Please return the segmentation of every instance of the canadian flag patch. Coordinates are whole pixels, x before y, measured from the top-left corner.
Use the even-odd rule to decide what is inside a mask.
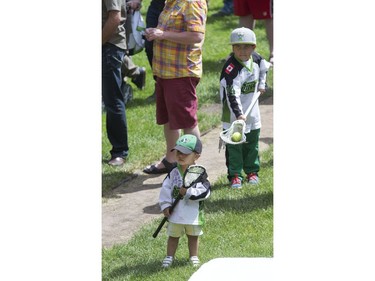
[[[234,66],[232,63],[228,65],[225,71],[228,75],[232,70],[233,70]]]

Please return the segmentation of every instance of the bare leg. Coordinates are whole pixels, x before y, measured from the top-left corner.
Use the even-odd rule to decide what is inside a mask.
[[[169,123],[165,123],[167,124],[164,124],[164,134],[166,141],[166,160],[170,163],[176,162],[175,154],[174,150],[172,153],[171,151],[175,146],[178,139],[180,135],[180,131],[178,130],[174,130],[169,128]]]
[[[252,15],[246,15],[248,16],[243,16],[239,17],[239,25],[240,27],[244,27],[248,28],[252,30],[254,30],[256,21],[254,20]]]
[[[192,128],[187,128],[183,129],[185,135],[186,134],[190,134],[194,135],[198,138],[200,138],[200,131],[198,125],[196,127]]]
[[[198,240],[198,236],[193,236],[187,235],[188,239],[188,243],[189,253],[190,257],[194,256],[198,256],[198,244],[199,246]]]
[[[169,236],[167,244],[167,256],[172,256],[173,258],[175,254],[178,246],[179,241],[179,237],[173,237]]]
[[[266,19],[265,22],[267,38],[269,43],[270,57],[271,58],[273,58],[273,19]]]

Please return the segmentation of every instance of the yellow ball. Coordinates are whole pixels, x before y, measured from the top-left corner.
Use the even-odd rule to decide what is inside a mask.
[[[234,142],[238,142],[242,140],[242,136],[241,133],[237,132],[236,132],[232,134],[231,140]]]

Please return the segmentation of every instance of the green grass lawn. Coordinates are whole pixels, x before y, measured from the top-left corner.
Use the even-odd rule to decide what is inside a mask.
[[[273,146],[261,154],[260,184],[256,186],[245,184],[241,190],[230,189],[224,176],[213,184],[211,197],[205,203],[206,224],[203,229],[204,233],[200,239],[199,256],[202,263],[207,262],[212,259],[222,257],[273,257]],[[128,243],[102,250],[102,280],[107,281],[123,280],[146,281],[164,281],[187,280],[197,269],[188,264],[188,250],[186,237],[181,238],[176,255],[176,259],[173,266],[167,270],[161,269],[161,262],[165,256],[167,236],[165,226],[155,240],[152,235],[162,218],[162,214],[159,219],[155,220],[138,231]]]
[[[129,156],[126,164],[121,167],[111,167],[105,163],[110,159],[110,152],[111,146],[106,136],[105,123],[105,115],[103,114],[102,121],[102,194],[104,197],[115,187],[132,175],[134,170],[143,168],[161,158],[165,152],[165,144],[162,126],[155,125],[155,103],[146,101],[146,98],[154,92],[154,82],[152,78],[152,72],[147,60],[146,54],[144,51],[132,57],[134,61],[137,65],[146,67],[147,73],[146,87],[142,92],[133,86],[134,94],[134,98],[127,106],[126,110],[128,126],[129,150]],[[222,0],[210,0],[205,40],[203,48],[203,76],[197,88],[197,93],[199,100],[199,108],[205,105],[219,103],[219,78],[224,60],[232,50],[229,44],[229,37],[232,30],[238,26],[238,18],[234,16],[216,18],[210,16],[221,8],[223,4]],[[202,133],[212,128],[220,125],[220,111],[214,112],[209,112],[200,110],[198,114],[199,126]],[[258,21],[255,30],[257,37],[257,50],[264,58],[268,59],[269,53],[264,26],[262,21]],[[264,98],[273,93],[273,72],[269,70],[268,81],[269,89],[267,94],[261,96]],[[144,17],[149,5],[150,0],[143,0],[143,7],[141,11]]]

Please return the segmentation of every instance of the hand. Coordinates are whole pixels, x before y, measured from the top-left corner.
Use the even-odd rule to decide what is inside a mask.
[[[168,218],[169,216],[170,218],[170,208],[168,207],[164,209],[163,212],[164,216]]]
[[[183,196],[186,194],[187,190],[186,188],[182,187],[181,187],[179,191],[179,193],[182,197]]]
[[[266,89],[259,89],[259,91],[262,95],[263,94],[266,92]]]
[[[238,116],[237,120],[241,120],[246,121],[246,116],[245,115],[241,115],[239,116]]]
[[[152,41],[156,39],[163,39],[164,32],[162,30],[155,28],[146,28],[145,32],[145,36],[148,41]]]

